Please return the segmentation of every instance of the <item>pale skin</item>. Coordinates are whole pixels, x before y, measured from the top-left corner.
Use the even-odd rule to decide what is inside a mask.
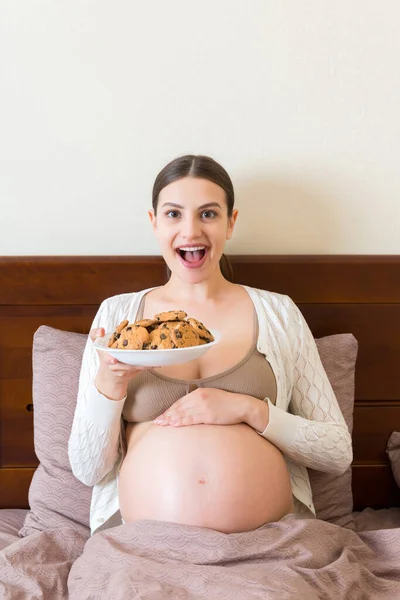
[[[235,209],[229,218],[224,189],[205,179],[186,177],[166,186],[160,193],[156,215],[153,210],[148,211],[150,222],[164,258],[171,271],[171,277],[167,283],[154,293],[162,294],[163,298],[178,299],[177,306],[184,300],[192,307],[210,305],[210,309],[223,315],[229,298],[234,296],[236,286],[224,278],[219,267],[219,261],[227,242],[232,236],[238,215]],[[210,388],[198,388],[177,401],[154,421],[155,425],[180,427],[201,424],[229,425],[244,422],[261,433],[269,423],[269,409],[267,403],[251,396]],[[146,367],[133,367],[120,362],[106,353],[99,352],[100,365],[95,380],[96,388],[111,400],[122,400],[126,395],[129,381],[138,375]],[[186,244],[204,245],[207,249],[207,259],[199,269],[188,269],[181,263],[175,248]],[[92,341],[106,334],[103,328],[90,331]]]

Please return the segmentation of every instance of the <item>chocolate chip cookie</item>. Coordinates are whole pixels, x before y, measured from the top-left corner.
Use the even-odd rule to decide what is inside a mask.
[[[194,318],[186,319],[187,315],[185,311],[177,309],[156,314],[153,318],[145,318],[131,323],[127,320],[122,321],[115,329],[107,345],[112,348],[132,350],[150,349],[149,350],[182,348],[206,344],[214,340],[213,335],[201,322]]]
[[[142,319],[140,320],[135,322],[134,324],[139,326],[144,327],[149,330],[150,329],[156,325],[160,324],[159,323],[159,321],[155,319]]]
[[[163,325],[153,329],[149,335],[149,339],[147,345],[147,349],[151,350],[164,349],[171,349],[176,348],[176,345],[172,339],[171,330],[167,327]]]
[[[146,328],[140,326],[134,325],[128,325],[121,331],[119,337],[113,347],[119,349],[136,350],[145,349],[149,340],[150,335]]]
[[[214,338],[210,331],[204,326],[204,324],[194,318],[191,317],[187,319],[187,322],[190,323],[193,328],[197,333],[201,339],[205,341],[207,343],[214,341]]]
[[[154,319],[159,322],[178,321],[182,321],[187,317],[187,313],[181,310],[175,310],[173,311],[169,311],[160,313],[155,315]]]
[[[129,320],[123,320],[115,329],[108,342],[108,347],[117,347],[113,344],[115,344],[120,336],[121,331],[129,324]]]
[[[178,348],[195,346],[199,345],[199,335],[194,329],[188,321],[179,321],[176,325],[171,332],[171,338],[172,340]]]

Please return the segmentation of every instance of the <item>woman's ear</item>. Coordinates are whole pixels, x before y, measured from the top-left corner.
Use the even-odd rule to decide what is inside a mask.
[[[148,215],[151,223],[152,228],[155,233],[156,229],[156,217],[153,209],[152,209],[148,211]]]
[[[227,236],[226,238],[227,240],[231,239],[234,229],[238,215],[238,210],[236,209],[232,211],[232,215],[229,219],[228,221]]]

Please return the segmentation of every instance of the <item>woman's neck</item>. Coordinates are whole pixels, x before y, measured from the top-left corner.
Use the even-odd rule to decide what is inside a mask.
[[[220,273],[213,277],[197,283],[189,283],[182,280],[172,274],[168,282],[163,287],[164,294],[169,298],[175,298],[179,297],[182,301],[188,304],[199,304],[211,300],[215,302],[223,301],[232,290],[233,284],[228,281]]]

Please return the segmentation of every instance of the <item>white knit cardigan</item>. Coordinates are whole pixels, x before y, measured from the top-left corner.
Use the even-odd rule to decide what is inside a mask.
[[[340,474],[348,468],[352,460],[351,437],[320,359],[314,338],[301,312],[288,296],[243,286],[252,300],[257,313],[259,325],[258,349],[270,364],[275,375],[277,387],[276,405],[269,402],[269,423],[261,435],[273,443],[284,453],[290,474],[293,495],[315,515],[307,468]],[[83,355],[76,409],[68,449],[70,463],[75,476],[87,486],[94,486],[91,504],[90,528],[92,533],[101,526],[119,509],[118,496],[118,471],[124,456],[121,434],[121,415],[125,399],[118,401],[109,400],[96,390],[94,382],[99,364],[97,353],[89,337]],[[117,295],[103,301],[93,321],[92,328],[103,327],[106,332],[113,330],[118,323],[125,319],[134,322],[141,299],[153,287],[140,292]]]

